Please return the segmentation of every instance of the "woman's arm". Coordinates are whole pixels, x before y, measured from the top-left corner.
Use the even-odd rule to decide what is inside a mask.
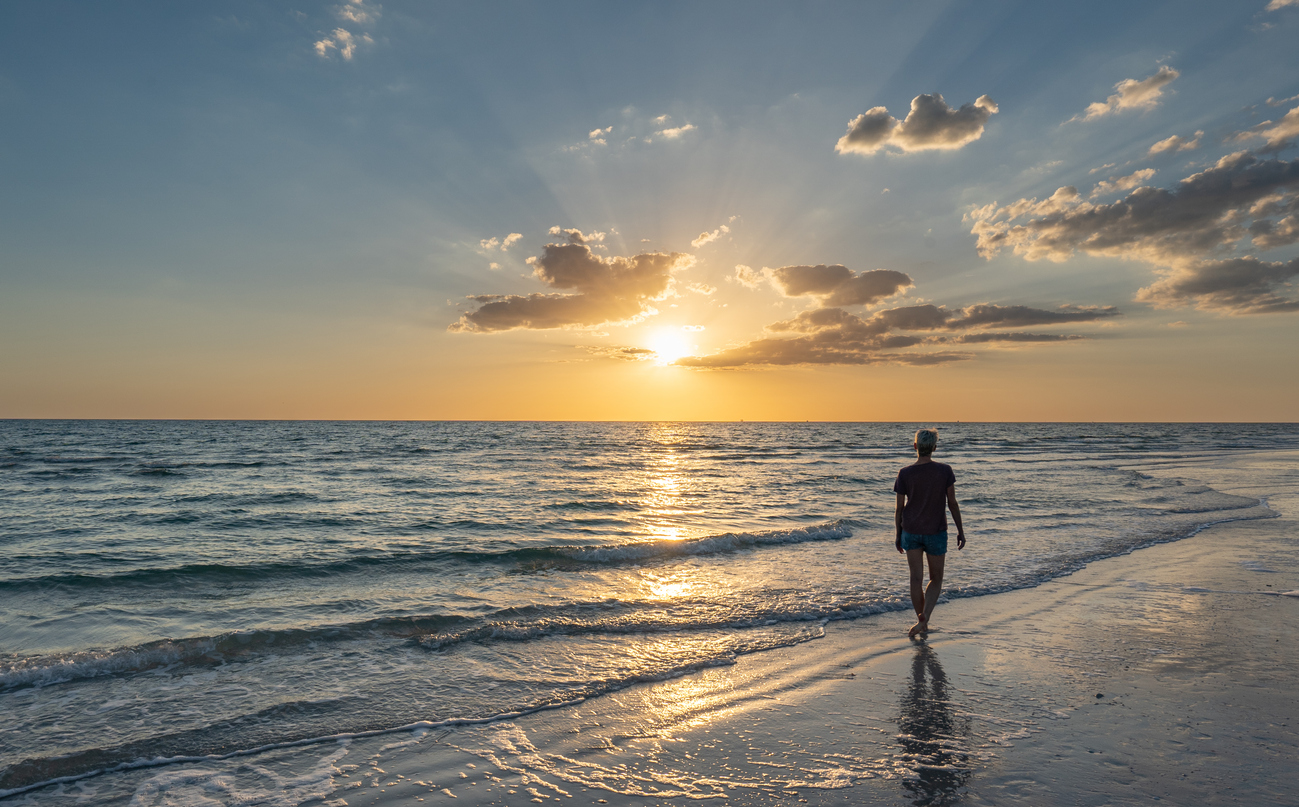
[[[898,552],[904,554],[902,546],[902,531],[903,513],[905,502],[905,494],[899,493],[896,496],[895,521],[896,533],[895,546]]]
[[[958,531],[958,549],[963,549],[966,543],[960,511],[956,498],[954,485],[949,485],[946,492],[947,503]]]

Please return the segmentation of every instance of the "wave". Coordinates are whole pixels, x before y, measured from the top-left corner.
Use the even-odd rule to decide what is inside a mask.
[[[558,617],[529,620],[496,620],[464,629],[432,634],[418,639],[416,643],[428,650],[444,650],[464,643],[525,642],[554,636],[630,635],[695,632],[717,630],[728,631],[852,618],[900,609],[900,604],[875,602],[849,606],[825,603],[808,606],[794,611],[773,609],[740,615],[730,614],[685,622],[664,618],[645,618],[634,614],[626,618],[606,618],[591,619]]]
[[[156,640],[138,645],[108,650],[21,657],[0,658],[0,691],[36,686],[41,687],[98,677],[132,675],[172,666],[209,667],[266,652],[285,652],[311,643],[361,639],[369,636],[416,637],[465,623],[473,618],[451,615],[425,615],[408,617],[387,617],[344,624],[226,632],[218,635]]]
[[[213,564],[192,564],[169,568],[140,568],[108,575],[57,574],[0,581],[0,591],[41,589],[56,586],[81,588],[210,584],[219,585],[265,579],[323,578],[370,571],[378,567],[420,566],[455,561],[463,563],[510,563],[539,568],[593,564],[612,565],[688,556],[715,554],[809,542],[840,540],[851,537],[856,522],[840,520],[807,527],[766,531],[729,533],[692,539],[667,539],[588,546],[550,546],[477,551],[455,550],[392,552],[333,560],[294,559],[290,561],[243,565]]]
[[[585,563],[618,563],[692,555],[716,554],[760,547],[845,539],[852,536],[852,528],[847,520],[838,520],[809,527],[769,531],[730,533],[693,539],[670,539],[614,545],[579,547],[556,547],[542,550],[570,560]]]
[[[772,626],[856,618],[903,607],[900,602],[871,599],[841,600],[831,595],[818,602],[799,601],[796,605],[743,610],[718,606],[705,599],[675,601],[669,606],[612,600],[503,608],[482,616],[443,614],[375,618],[350,623],[226,632],[218,635],[159,640],[117,649],[7,658],[0,657],[0,692],[32,687],[44,687],[100,677],[127,677],[165,668],[210,668],[273,654],[286,654],[321,645],[369,640],[410,641],[427,650],[439,651],[470,643],[521,642],[556,636],[627,635],[658,633],[690,633],[714,630],[730,631]]]
[[[711,668],[734,664],[738,656],[802,643],[824,636],[823,624],[782,636],[759,637],[713,654],[659,668],[588,681],[572,689],[535,694],[531,702],[488,710],[485,714],[434,720],[396,720],[382,726],[383,719],[372,717],[368,698],[343,698],[283,703],[200,728],[166,734],[107,748],[90,748],[44,757],[26,758],[0,771],[0,800],[54,784],[64,784],[103,774],[175,764],[221,760],[259,754],[267,751],[380,736],[393,733],[477,725],[515,719],[531,713],[577,705],[589,699],[638,684],[668,680]],[[288,714],[299,719],[307,717],[296,731],[278,720]],[[356,701],[359,708],[345,714],[349,701]],[[266,731],[279,732],[279,736],[267,743]],[[326,727],[335,729],[323,734],[319,730]]]

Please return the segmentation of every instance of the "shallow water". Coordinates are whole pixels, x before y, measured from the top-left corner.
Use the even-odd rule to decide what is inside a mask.
[[[296,423],[0,421],[0,642],[0,791],[143,759],[202,755],[452,718],[482,718],[571,700],[692,669],[730,663],[735,655],[815,639],[826,622],[904,608],[905,568],[892,547],[892,484],[915,427],[903,424]],[[1289,425],[954,424],[943,427],[939,459],[953,465],[971,544],[947,569],[949,598],[1033,585],[1102,557],[1189,534],[1206,523],[1271,515],[1256,499],[1223,494],[1192,479],[1125,470],[1136,463],[1299,445]]]

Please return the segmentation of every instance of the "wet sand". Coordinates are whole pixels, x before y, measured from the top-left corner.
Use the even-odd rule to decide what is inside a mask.
[[[1299,653],[1299,552],[1295,458],[1257,483],[1256,455],[1190,471],[1221,490],[1267,497],[1280,518],[1215,525],[1188,539],[1093,563],[1084,570],[1036,588],[939,604],[928,638],[910,642],[906,612],[828,625],[826,637],[803,645],[736,659],[737,663],[668,681],[638,685],[582,704],[483,726],[414,732],[272,752],[247,760],[172,766],[87,785],[96,803],[129,793],[139,805],[227,803],[233,798],[265,797],[266,803],[352,805],[568,803],[649,806],[708,801],[715,804],[1149,804],[1294,803],[1293,784],[1299,774]]]

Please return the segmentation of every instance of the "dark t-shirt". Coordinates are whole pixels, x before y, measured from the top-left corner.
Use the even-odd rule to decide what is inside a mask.
[[[906,500],[903,511],[903,530],[914,535],[931,535],[947,531],[946,508],[946,489],[955,483],[955,477],[950,465],[932,461],[928,463],[910,465],[901,469],[894,486],[894,493],[905,494]]]

